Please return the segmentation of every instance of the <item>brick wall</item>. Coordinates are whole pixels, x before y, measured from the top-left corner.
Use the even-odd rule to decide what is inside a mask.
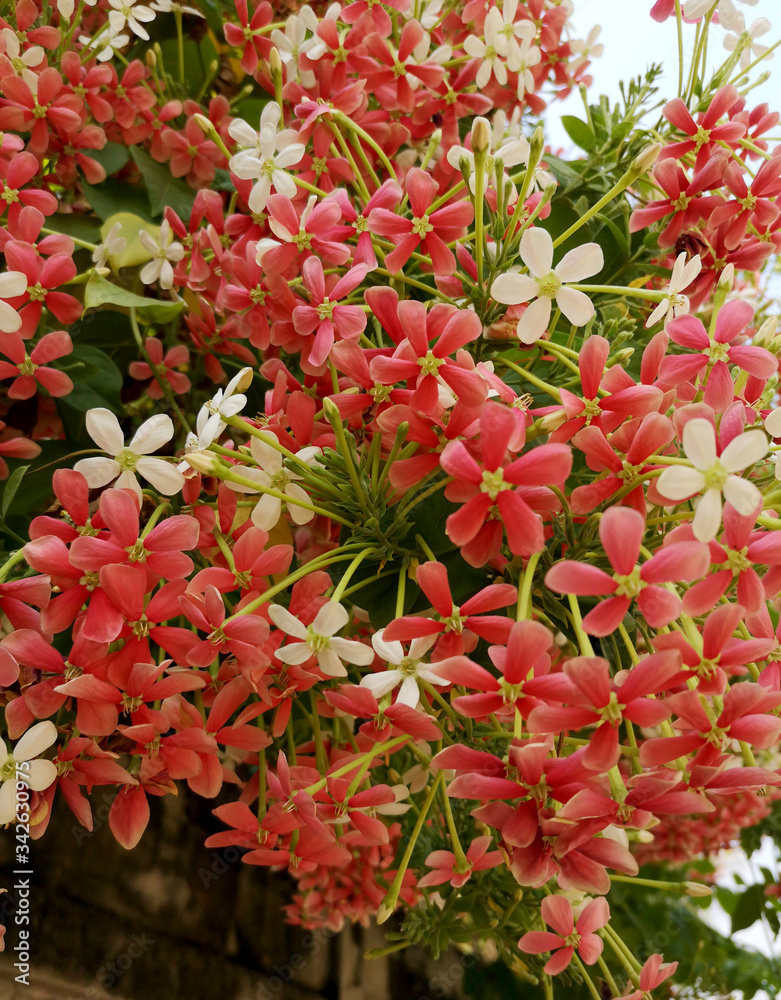
[[[202,841],[220,826],[211,815],[211,805],[186,794],[153,802],[151,823],[139,846],[129,853],[115,843],[107,824],[109,797],[101,798],[99,788],[93,798],[95,830],[89,835],[60,802],[45,836],[32,844],[33,876],[31,902],[32,975],[30,987],[14,984],[13,946],[18,940],[13,924],[8,928],[6,952],[0,956],[0,1000],[260,1000],[377,1000],[435,998],[445,994],[431,987],[435,972],[423,955],[409,951],[384,959],[367,961],[361,956],[367,948],[383,946],[382,930],[350,927],[338,936],[325,932],[309,933],[286,925],[280,911],[290,889],[285,877],[241,864],[236,851],[207,851]],[[13,836],[9,830],[0,840],[0,886],[11,887]],[[11,892],[0,900],[7,910],[13,903]]]

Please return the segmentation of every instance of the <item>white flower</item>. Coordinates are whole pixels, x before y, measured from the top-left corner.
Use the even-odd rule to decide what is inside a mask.
[[[437,23],[441,17],[444,0],[422,0],[422,2],[409,5],[405,10],[401,11],[402,16],[407,20],[415,17],[426,31],[430,31]]]
[[[569,42],[570,49],[577,57],[570,65],[570,72],[574,75],[576,71],[592,59],[601,57],[604,51],[604,45],[597,41],[602,29],[600,25],[595,25],[590,31],[585,40],[573,40]]]
[[[781,406],[771,411],[765,419],[764,426],[771,438],[781,438]],[[775,466],[775,478],[781,481],[781,463],[778,459],[778,452],[770,457]]]
[[[517,90],[517,96],[519,101],[523,100],[527,92],[532,92],[536,89],[532,68],[540,63],[542,56],[541,49],[533,43],[533,39],[524,39],[519,47],[517,71],[518,75]]]
[[[273,30],[270,37],[277,49],[282,62],[288,67],[288,79],[293,76],[292,70],[296,71],[304,87],[314,87],[315,77],[311,71],[300,69],[299,58],[302,54],[317,61],[326,51],[325,42],[316,35],[318,22],[317,17],[310,7],[304,6],[295,14],[291,14],[286,20],[284,33],[278,29]],[[311,32],[312,36],[307,40],[307,32]]]
[[[646,321],[645,328],[650,328],[663,319],[665,326],[672,319],[678,316],[688,314],[690,304],[687,296],[680,294],[682,290],[688,287],[700,273],[702,265],[700,255],[695,255],[687,262],[687,252],[682,252],[676,259],[665,295],[666,297],[660,301]]]
[[[229,382],[223,391],[221,387],[211,399],[202,406],[196,419],[197,450],[204,450],[215,441],[227,426],[226,419],[235,416],[243,409],[247,402],[244,392],[251,384],[253,373],[251,368],[245,366]]]
[[[283,114],[277,102],[270,102],[264,106],[260,121],[260,129],[256,132],[244,119],[234,119],[229,125],[229,134],[242,148],[231,157],[228,168],[241,179],[256,180],[248,200],[250,211],[256,215],[264,210],[272,189],[290,198],[295,196],[297,189],[295,182],[285,168],[298,164],[305,152],[304,144],[297,142],[298,134],[292,129],[277,130]]]
[[[12,299],[24,294],[27,288],[27,277],[24,272],[16,271],[6,271],[0,275],[0,332],[7,333],[17,332],[23,324],[16,309],[7,303],[4,299]]]
[[[127,246],[127,240],[120,235],[122,228],[122,222],[117,222],[112,227],[102,243],[97,246],[93,252],[92,259],[97,268],[106,268],[109,257],[121,253]]]
[[[508,305],[516,305],[533,300],[518,323],[517,333],[522,343],[529,344],[536,342],[546,331],[550,318],[553,300],[567,319],[575,326],[585,326],[595,313],[592,302],[586,294],[569,284],[598,273],[604,265],[603,252],[597,243],[584,244],[568,252],[557,266],[553,268],[553,239],[546,230],[537,227],[527,229],[520,241],[520,256],[531,274],[506,273],[496,278],[491,287],[491,295],[498,302]]]
[[[15,74],[27,84],[33,94],[37,94],[38,75],[32,71],[31,67],[39,66],[46,54],[41,46],[33,45],[22,51],[19,40],[13,30],[5,27],[0,34],[0,41],[2,41],[4,52]],[[68,0],[71,6],[71,14],[73,6],[73,0]],[[58,5],[58,10],[62,11]]]
[[[685,17],[691,20],[695,20],[708,14],[714,4],[714,0],[687,0],[683,8],[683,13]],[[720,0],[719,6],[717,12],[720,23],[724,22],[725,17],[729,23],[730,18],[734,15],[735,10],[732,0]],[[755,6],[758,0],[741,0],[742,3],[751,6]]]
[[[298,483],[303,477],[283,466],[283,455],[271,445],[254,436],[250,440],[251,453],[259,467],[241,467],[241,476],[256,482],[261,487],[282,493],[288,499],[285,504],[288,514],[295,524],[300,525],[307,523],[314,517],[314,511],[300,505],[301,502],[310,503],[309,496]],[[256,526],[268,532],[277,524],[282,514],[282,499],[269,494],[263,494],[252,511],[251,519]],[[322,449],[310,447],[297,452],[296,457],[310,465],[314,463]],[[228,485],[237,492],[248,493],[255,492],[251,487],[228,481]],[[269,437],[276,437],[269,432]]]
[[[113,29],[108,22],[93,38],[83,35],[79,39],[80,43],[87,48],[96,49],[96,57],[99,62],[106,62],[112,59],[115,53],[124,48],[130,41],[129,34]]]
[[[157,414],[151,417],[140,426],[127,446],[117,418],[112,412],[104,408],[96,408],[88,411],[86,419],[87,431],[98,446],[111,457],[93,457],[79,460],[73,468],[85,476],[90,488],[100,488],[115,480],[115,487],[133,489],[141,499],[141,490],[136,477],[137,472],[158,491],[166,495],[173,495],[180,491],[184,484],[184,478],[175,466],[165,460],[149,456],[171,440],[174,435],[174,426],[168,414]]]
[[[138,236],[139,240],[144,248],[153,256],[152,260],[144,266],[139,275],[142,282],[147,285],[159,282],[160,287],[164,289],[171,289],[174,281],[174,270],[172,262],[177,264],[184,256],[185,250],[182,244],[173,240],[170,224],[167,219],[162,222],[158,242],[145,230],[140,230]]]
[[[108,20],[112,33],[116,35],[127,27],[138,37],[148,41],[150,37],[142,23],[149,23],[155,19],[156,13],[151,8],[137,3],[133,0],[108,0],[109,5],[112,9],[108,13]]]
[[[501,134],[496,135],[496,122],[493,131],[485,118],[476,118],[472,128],[474,133],[475,123],[481,122],[485,124],[487,132],[491,136],[493,152],[491,146],[487,151],[483,179],[483,195],[493,178],[495,162],[497,158],[501,159],[504,167],[513,167],[528,161],[529,145],[526,139],[522,137],[504,139]],[[460,162],[463,157],[469,162],[470,171],[469,186],[474,195],[476,182],[474,151],[454,144],[448,151],[447,160],[455,169],[460,169]]]
[[[746,69],[754,59],[764,56],[768,51],[768,46],[756,42],[755,40],[770,31],[772,26],[770,21],[763,17],[755,19],[747,29],[744,16],[741,12],[735,11],[734,16],[721,22],[723,27],[728,28],[729,32],[724,39],[724,47],[728,52],[733,52],[740,47],[740,63],[741,69]],[[767,58],[772,59],[774,53],[770,53]]]
[[[416,709],[421,697],[419,685],[420,680],[439,686],[446,686],[449,682],[436,673],[436,667],[425,663],[422,659],[437,639],[436,635],[413,639],[410,644],[409,653],[405,653],[401,641],[385,641],[383,628],[372,636],[372,643],[376,652],[390,667],[386,671],[368,674],[361,679],[361,685],[367,687],[377,700],[401,684],[396,702]]]
[[[150,6],[154,11],[159,12],[168,13],[177,11],[183,14],[188,14],[204,18],[204,14],[195,8],[181,3],[175,2],[175,0],[153,0]]]
[[[16,784],[17,780],[22,781],[33,791],[42,791],[49,787],[57,778],[57,767],[52,761],[34,759],[57,740],[57,729],[51,721],[44,721],[34,725],[24,734],[10,753],[4,741],[0,740],[0,827],[14,822],[17,810],[17,799]],[[28,766],[17,769],[19,763],[29,762]]]
[[[666,499],[678,503],[696,494],[701,494],[692,524],[694,535],[700,542],[708,542],[714,539],[722,522],[722,496],[742,516],[751,516],[761,503],[761,495],[755,484],[735,474],[764,459],[768,450],[768,440],[763,432],[755,429],[736,436],[724,449],[721,456],[717,458],[715,430],[709,421],[703,418],[693,418],[686,423],[683,433],[683,449],[691,465],[675,465],[665,468],[658,480],[658,491]]]
[[[516,71],[519,60],[519,49],[514,40],[516,27],[528,26],[522,29],[524,35],[528,36],[529,29],[535,34],[534,25],[528,21],[519,22],[518,26],[512,25],[497,7],[492,7],[485,19],[482,39],[474,35],[468,36],[464,43],[464,49],[469,56],[483,60],[476,74],[476,83],[479,90],[488,84],[492,74],[500,85],[506,85],[508,78],[508,69]]]
[[[284,607],[275,604],[269,605],[268,614],[275,625],[289,635],[302,641],[286,644],[276,651],[276,657],[286,664],[301,664],[316,654],[319,669],[328,676],[337,677],[348,675],[342,660],[358,665],[369,665],[374,660],[374,654],[368,646],[358,641],[339,637],[335,634],[345,627],[351,618],[348,612],[338,601],[329,601],[319,610],[311,626],[305,626]]]

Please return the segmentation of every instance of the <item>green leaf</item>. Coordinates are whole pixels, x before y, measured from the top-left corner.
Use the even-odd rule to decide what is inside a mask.
[[[589,125],[576,117],[568,115],[564,115],[561,119],[562,125],[569,136],[577,146],[586,151],[593,151],[596,146],[596,138],[592,130]]]
[[[7,480],[0,505],[0,519],[5,520],[7,516],[9,508],[26,473],[30,469],[30,464],[16,467]]]
[[[82,363],[84,367],[80,375],[70,369],[69,373],[74,381],[74,388],[60,403],[82,412],[94,407],[105,407],[117,413],[122,413],[120,394],[123,383],[123,375],[119,368],[105,352],[94,346],[83,344],[76,344],[70,358],[71,362]]]
[[[146,192],[143,188],[110,178],[99,185],[93,186],[82,180],[81,184],[83,193],[91,206],[100,219],[104,220],[121,210],[130,211],[144,218],[151,220],[152,216],[149,199]]]
[[[99,150],[93,150],[86,154],[102,165],[108,177],[119,171],[128,161],[130,155],[126,146],[113,142],[107,142],[103,148]]]
[[[234,185],[229,172],[226,170],[217,168],[215,172],[215,177],[211,187],[214,190],[229,191],[234,191]]]
[[[161,215],[166,207],[170,207],[180,218],[189,219],[196,192],[183,181],[173,177],[168,164],[157,163],[142,147],[135,146],[130,148],[131,155],[144,179],[153,216]]]
[[[85,309],[114,305],[120,308],[135,308],[140,315],[153,322],[163,323],[169,322],[184,308],[185,302],[169,302],[143,297],[110,282],[97,274],[93,274],[85,287],[84,300]]]
[[[101,241],[99,222],[87,213],[83,214],[75,213],[70,214],[58,213],[47,218],[46,227],[55,232],[96,245]]]
[[[750,886],[739,896],[737,904],[732,914],[732,920],[731,931],[733,935],[738,931],[749,927],[760,918],[764,907],[765,900],[763,883]]]
[[[185,26],[184,35],[183,54],[184,76],[183,84],[187,94],[195,98],[207,82],[207,76],[212,63],[219,60],[219,55],[211,38],[207,35],[196,40],[189,37]],[[159,42],[163,63],[178,79],[179,51],[174,29],[161,38]],[[221,27],[217,33],[218,38],[222,36]]]

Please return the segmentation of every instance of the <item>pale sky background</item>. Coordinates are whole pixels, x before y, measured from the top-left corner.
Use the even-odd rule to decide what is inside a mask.
[[[675,19],[659,24],[648,15],[654,0],[574,0],[575,11],[573,21],[579,37],[585,39],[593,26],[599,24],[602,30],[599,40],[606,46],[602,58],[593,61],[589,71],[595,80],[590,92],[590,100],[595,103],[601,93],[607,94],[613,103],[620,98],[619,82],[643,73],[652,62],[663,63],[666,69],[660,84],[660,95],[667,99],[677,96],[678,51]],[[552,103],[546,116],[546,131],[553,146],[569,146],[570,142],[558,120],[562,113],[584,118],[583,104],[579,93],[575,92],[566,101]],[[747,6],[737,0],[736,7],[742,11],[749,26],[758,17],[766,17],[774,27],[758,41],[770,46],[781,36],[781,0],[759,0],[756,6]],[[781,47],[762,66],[762,70],[771,69],[775,78],[752,91],[748,98],[752,105],[767,101],[781,112]],[[717,26],[712,26],[709,44],[709,64],[717,66],[727,54],[721,45],[726,32]],[[692,55],[695,25],[684,25],[684,46],[687,68]]]
[[[608,95],[613,105],[620,97],[619,83],[644,72],[652,62],[662,62],[666,71],[660,79],[660,96],[666,100],[677,96],[678,60],[677,33],[674,18],[660,25],[648,16],[653,0],[575,0],[574,22],[578,37],[585,39],[593,26],[599,24],[603,28],[599,39],[605,46],[602,57],[594,60],[590,69],[594,82],[589,92],[589,101],[595,104],[602,93]],[[778,872],[778,847],[766,839],[760,852],[750,862],[740,850],[723,852],[719,859],[720,882],[728,888],[736,888],[734,875],[738,874],[748,883],[756,881],[760,863]],[[560,116],[565,113],[585,118],[582,97],[576,91],[565,101],[551,103],[545,115],[547,138],[553,147],[571,148],[571,143],[560,123]],[[781,110],[781,47],[764,63],[754,76],[767,69],[774,73],[771,79],[747,95],[750,108],[766,100],[772,110]],[[749,26],[758,17],[766,17],[774,27],[759,41],[770,46],[781,36],[781,0],[759,0],[755,7],[737,3]],[[736,941],[765,953],[781,954],[781,949],[767,928],[759,922],[736,935]],[[721,44],[726,31],[714,25],[709,42],[709,66],[717,67],[728,54]],[[715,901],[704,916],[707,921],[723,933],[729,935],[730,919]],[[693,49],[695,26],[684,25],[684,50],[688,69]],[[781,124],[773,133],[781,138]],[[736,990],[733,996],[741,997],[740,991]]]

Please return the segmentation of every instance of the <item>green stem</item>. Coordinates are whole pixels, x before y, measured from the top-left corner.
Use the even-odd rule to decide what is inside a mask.
[[[444,772],[440,770],[428,791],[413,829],[393,881],[377,913],[377,924],[383,924],[392,914],[397,904],[404,877],[417,841],[423,828],[429,811],[439,788],[444,780]]]

